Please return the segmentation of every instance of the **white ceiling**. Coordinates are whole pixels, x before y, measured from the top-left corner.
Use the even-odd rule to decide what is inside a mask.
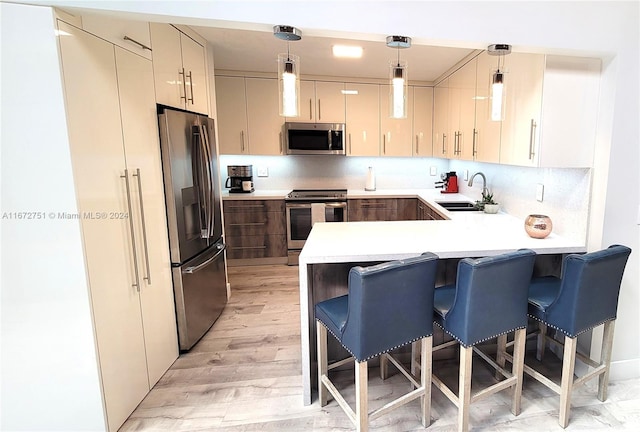
[[[358,78],[389,79],[389,62],[397,58],[399,50],[387,47],[384,38],[379,41],[370,41],[309,36],[305,36],[304,31],[301,40],[290,43],[290,52],[300,57],[300,75],[313,75]],[[287,42],[275,37],[272,32],[190,26],[213,45],[215,70],[224,70],[275,73],[277,69],[276,55],[287,51]],[[474,50],[454,48],[418,45],[414,42],[410,48],[400,50],[400,59],[408,62],[409,81],[433,81]],[[332,48],[334,44],[357,45],[364,47],[363,57],[359,59],[340,59],[332,57]]]

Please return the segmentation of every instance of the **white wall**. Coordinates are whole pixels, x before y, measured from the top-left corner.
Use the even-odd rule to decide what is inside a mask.
[[[1,314],[1,336],[2,346],[0,380],[1,385],[0,430],[94,431],[104,429],[104,418],[79,221],[57,218],[57,212],[77,213],[74,184],[71,167],[58,56],[51,9],[2,3],[0,7],[1,23],[2,86],[1,171],[1,250],[2,283]],[[14,212],[30,212],[31,220],[25,213],[20,219]]]

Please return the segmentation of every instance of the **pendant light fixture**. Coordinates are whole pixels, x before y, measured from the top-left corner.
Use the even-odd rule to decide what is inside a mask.
[[[504,65],[504,55],[511,53],[511,45],[505,44],[495,44],[488,46],[487,51],[489,55],[498,56],[498,62],[497,69],[492,71],[490,94],[490,119],[493,121],[502,121],[504,118],[505,96],[504,81],[505,76]]]
[[[406,36],[388,36],[386,39],[386,45],[392,48],[396,48],[398,53],[397,60],[390,61],[390,103],[389,101],[390,110],[389,117],[399,119],[407,117],[407,92],[408,88],[407,67],[407,61],[400,61],[400,48],[409,48],[411,45],[411,38]]]
[[[299,57],[289,53],[289,42],[301,40],[302,35],[301,31],[292,26],[280,25],[273,26],[274,37],[287,41],[287,53],[278,55],[278,71],[279,95],[279,115],[285,117],[299,117]]]

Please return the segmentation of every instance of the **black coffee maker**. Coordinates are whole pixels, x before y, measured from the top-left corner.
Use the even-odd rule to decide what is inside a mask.
[[[254,192],[252,176],[252,165],[231,165],[227,167],[229,177],[226,179],[225,187],[229,189],[229,193],[249,193]]]

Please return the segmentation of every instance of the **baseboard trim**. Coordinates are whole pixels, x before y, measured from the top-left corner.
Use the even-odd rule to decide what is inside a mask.
[[[636,379],[640,378],[640,358],[635,359],[616,361],[612,361],[610,367],[610,381],[617,381],[631,379]]]

